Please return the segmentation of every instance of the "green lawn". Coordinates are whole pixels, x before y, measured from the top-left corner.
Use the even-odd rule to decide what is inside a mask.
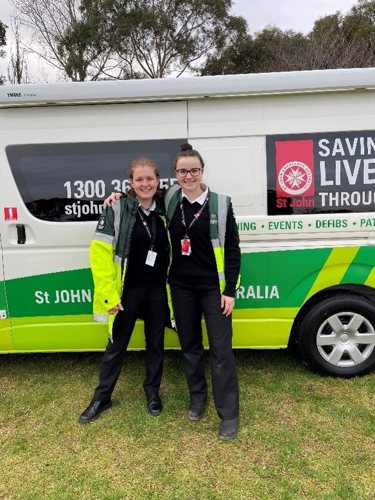
[[[0,498],[11,499],[125,499],[149,498],[182,499],[375,499],[375,374],[349,380],[320,377],[307,371],[302,364],[286,351],[236,351],[241,393],[241,427],[238,439],[229,443],[217,440],[218,422],[211,397],[206,415],[201,422],[191,422],[186,419],[187,393],[179,352],[167,352],[161,395],[165,405],[164,413],[157,419],[146,414],[142,384],[144,369],[144,353],[130,353],[113,397],[113,406],[94,423],[82,425],[77,422],[78,417],[89,401],[96,383],[101,354],[3,355],[0,364]]]

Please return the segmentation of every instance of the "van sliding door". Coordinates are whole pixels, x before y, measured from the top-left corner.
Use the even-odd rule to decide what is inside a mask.
[[[88,256],[88,248],[102,209],[103,200],[112,190],[128,190],[128,173],[132,159],[148,156],[159,166],[163,187],[173,183],[173,161],[181,142],[186,142],[187,133],[186,102],[168,103],[145,103],[114,105],[69,106],[0,110],[0,160],[6,167],[1,173],[2,202],[9,210],[9,220],[5,222],[3,245],[9,307],[12,318],[12,335],[15,351],[102,350],[107,342],[108,333],[106,325],[92,322],[93,285]],[[132,347],[140,348],[144,346],[143,328],[140,323],[132,339]]]

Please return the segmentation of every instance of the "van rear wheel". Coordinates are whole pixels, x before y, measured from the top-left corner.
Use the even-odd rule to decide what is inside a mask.
[[[375,304],[364,296],[348,295],[341,294],[324,299],[307,312],[302,321],[299,333],[299,344],[302,356],[306,364],[313,370],[322,373],[337,376],[350,377],[370,372],[375,366]]]

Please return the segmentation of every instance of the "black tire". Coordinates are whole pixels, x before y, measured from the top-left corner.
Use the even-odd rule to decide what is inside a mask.
[[[366,374],[375,368],[375,303],[363,296],[339,294],[324,299],[309,310],[302,320],[298,338],[300,350],[304,361],[310,369],[319,373],[335,376],[350,377]]]

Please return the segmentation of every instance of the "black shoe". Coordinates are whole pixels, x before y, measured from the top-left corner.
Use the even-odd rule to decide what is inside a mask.
[[[79,417],[79,423],[87,423],[91,422],[100,416],[103,411],[109,408],[112,404],[111,400],[100,401],[94,400],[90,404]]]
[[[192,421],[197,421],[201,419],[203,417],[205,410],[206,403],[202,403],[196,403],[190,404],[190,406],[188,412],[188,419]]]
[[[158,394],[155,395],[147,397],[147,409],[149,414],[153,416],[158,416],[161,414],[163,407],[162,402]]]
[[[234,438],[237,436],[238,428],[238,418],[233,418],[235,419],[223,420],[221,421],[220,425],[219,434],[219,438],[223,440],[229,440]]]

